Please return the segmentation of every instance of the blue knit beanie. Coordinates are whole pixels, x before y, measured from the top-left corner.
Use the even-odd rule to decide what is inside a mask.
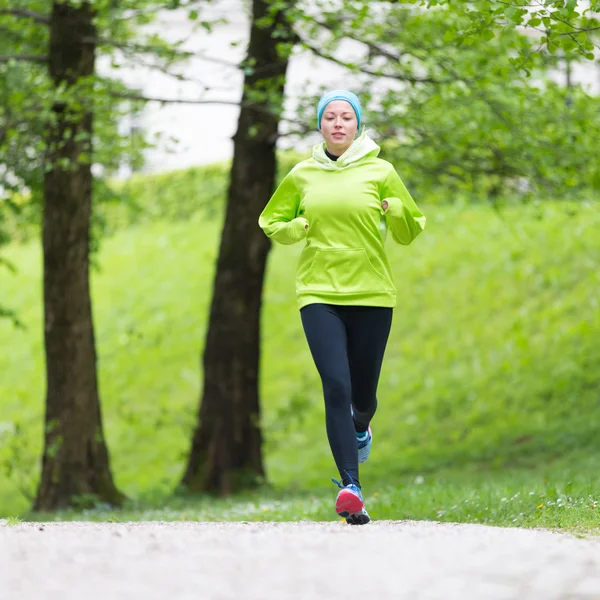
[[[318,124],[318,130],[321,131],[321,121],[324,110],[329,103],[336,100],[342,100],[348,102],[353,108],[357,118],[358,126],[358,130],[360,130],[362,109],[359,99],[354,93],[344,90],[333,90],[324,94],[319,101],[317,110]]]

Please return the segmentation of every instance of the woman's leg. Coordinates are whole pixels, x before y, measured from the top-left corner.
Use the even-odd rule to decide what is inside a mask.
[[[333,456],[344,485],[352,483],[359,485],[358,472],[358,450],[351,410],[352,391],[347,348],[347,336],[346,327],[339,307],[322,304],[311,304],[301,309],[301,319],[312,356],[321,378],[325,403],[326,431]]]
[[[363,432],[367,430],[377,408],[377,388],[386,346],[391,328],[393,309],[382,307],[349,307],[346,317],[346,323],[348,335],[348,357],[351,375],[352,395],[352,402],[355,428],[357,432]]]

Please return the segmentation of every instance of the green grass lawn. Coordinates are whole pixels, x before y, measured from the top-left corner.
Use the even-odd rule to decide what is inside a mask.
[[[375,449],[360,475],[374,518],[412,518],[591,529],[599,522],[597,474],[600,463],[600,274],[600,205],[545,204],[541,206],[511,207],[497,213],[486,207],[426,207],[428,223],[425,233],[409,248],[387,243],[400,295],[379,389],[380,409],[373,424]],[[124,229],[102,243],[92,284],[104,425],[117,484],[133,501],[123,513],[101,510],[78,514],[79,518],[126,518],[331,519],[335,471],[325,435],[320,384],[305,343],[294,297],[294,267],[302,246],[277,247],[270,256],[263,314],[262,388],[266,467],[271,488],[226,501],[169,497],[181,474],[196,413],[201,380],[200,365],[220,222],[199,216],[184,223],[162,222]],[[41,450],[44,394],[39,244],[9,247],[3,254],[17,265],[18,275],[0,270],[1,303],[16,309],[27,330],[16,330],[6,321],[0,321],[0,515],[25,515],[38,477]]]
[[[378,520],[431,520],[439,522],[463,522],[502,526],[541,527],[584,534],[600,535],[600,521],[598,517],[598,504],[600,497],[594,473],[600,465],[597,456],[592,458],[581,455],[576,465],[556,462],[550,467],[504,471],[478,472],[468,468],[453,472],[447,471],[409,477],[404,475],[397,481],[381,482],[377,489],[366,493],[365,498],[371,517]],[[335,493],[324,484],[312,489],[294,490],[267,488],[226,499],[208,497],[192,498],[177,496],[129,502],[120,510],[99,506],[90,510],[73,510],[56,513],[27,515],[28,519],[38,521],[61,520],[112,521],[118,522],[137,521],[289,521],[310,520],[329,521],[337,519],[332,508]]]

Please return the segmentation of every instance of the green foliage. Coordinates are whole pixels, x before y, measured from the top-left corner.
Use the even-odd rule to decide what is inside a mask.
[[[230,162],[225,162],[159,174],[137,175],[124,182],[116,180],[97,190],[96,197],[102,198],[96,211],[95,219],[101,228],[104,235],[111,234],[128,226],[163,221],[175,222],[187,220],[198,214],[204,219],[214,220],[220,217],[224,209],[230,166]],[[279,181],[290,169],[298,155],[286,152],[279,160],[277,177]]]
[[[417,194],[432,202],[461,199],[472,200],[521,196],[584,197],[598,189],[600,182],[595,141],[600,137],[597,99],[588,97],[581,89],[548,83],[549,68],[564,68],[566,61],[575,62],[588,53],[596,22],[591,12],[570,3],[546,3],[525,12],[524,3],[474,2],[467,4],[425,1],[417,2],[376,3],[370,7],[363,2],[346,2],[342,12],[327,2],[316,2],[309,15],[300,4],[272,2],[265,24],[281,9],[293,23],[305,45],[321,45],[315,50],[349,66],[367,106],[365,121],[374,127],[388,159],[398,164],[405,180]],[[0,56],[14,56],[12,60],[0,61],[0,152],[5,160],[0,168],[0,246],[9,239],[24,239],[36,232],[40,217],[45,128],[52,116],[51,105],[60,99],[73,109],[93,105],[95,129],[92,154],[79,158],[96,163],[94,248],[99,247],[100,233],[162,215],[184,217],[195,210],[195,202],[176,195],[169,209],[155,208],[144,192],[133,202],[126,186],[117,190],[107,182],[111,175],[123,163],[140,168],[144,149],[151,143],[143,135],[127,136],[117,126],[124,116],[135,116],[144,103],[117,78],[123,65],[150,64],[180,80],[179,64],[189,56],[182,43],[168,44],[147,24],[155,24],[158,3],[153,0],[130,0],[116,5],[108,0],[95,0],[98,56],[108,58],[115,76],[91,77],[68,89],[53,89],[46,72],[48,2],[24,0],[18,6],[39,16],[30,19],[16,13],[11,0],[0,0]],[[168,2],[166,9],[185,9],[202,34],[216,24],[206,14],[210,1]],[[363,57],[336,53],[342,40],[359,41],[367,51]],[[281,104],[270,88],[255,87],[247,100],[268,100],[273,110]],[[533,38],[516,32],[523,25],[545,31],[540,47],[532,47]],[[387,83],[390,90],[382,94],[371,93],[377,80]],[[281,38],[281,52],[292,52],[292,40]],[[314,123],[314,98],[310,98],[307,123]],[[102,208],[104,201],[119,203],[120,210]],[[164,182],[160,184],[161,193],[170,194]],[[216,199],[218,186],[206,196]],[[108,213],[120,224],[110,225]],[[1,314],[16,312],[11,305]],[[26,200],[14,202],[15,193]]]
[[[223,164],[196,167],[174,172],[150,175],[136,175],[125,181],[111,181],[96,190],[96,198],[102,200],[97,203],[94,219],[98,231],[107,236],[131,225],[139,225],[159,221],[184,221],[199,213],[208,220],[214,220],[223,210],[229,164]]]
[[[132,136],[119,126],[125,117],[136,117],[145,102],[137,93],[123,84],[117,77],[95,75],[79,79],[71,85],[55,85],[48,72],[50,12],[53,4],[40,0],[0,0],[0,157],[0,248],[11,239],[23,240],[38,232],[41,216],[43,175],[47,169],[48,131],[55,118],[53,107],[60,104],[64,110],[76,115],[89,110],[93,112],[94,132],[91,151],[81,153],[77,160],[86,163],[93,162],[96,175],[94,204],[113,197],[107,193],[106,179],[124,164],[137,168],[142,167],[144,150],[151,145],[142,131]],[[94,44],[96,56],[109,59],[111,67],[117,75],[121,67],[139,64],[158,69],[177,78],[176,67],[189,56],[180,43],[168,43],[152,30],[142,27],[151,23],[158,10],[164,8],[164,3],[151,0],[130,0],[118,3],[107,0],[94,0],[89,2],[94,12],[94,23],[97,37],[89,42]],[[181,8],[198,17],[211,1],[177,2],[167,8]],[[7,316],[16,321],[18,310],[0,298],[0,318]],[[197,26],[206,29],[215,21],[202,18]],[[97,247],[100,239],[96,237],[92,243]],[[57,164],[67,170],[70,164]],[[96,215],[103,214],[100,207]]]
[[[372,115],[371,122],[383,132],[382,145],[386,154],[397,164],[406,180],[418,194],[436,201],[463,199],[470,201],[495,200],[505,198],[534,198],[547,197],[576,199],[589,198],[600,188],[600,168],[594,158],[600,127],[597,116],[600,106],[598,99],[589,97],[579,89],[566,90],[560,86],[548,83],[542,92],[517,85],[498,83],[479,93],[458,84],[447,87],[441,94],[430,90],[412,94],[403,113],[399,114],[393,123],[384,119],[388,108],[392,111],[399,108],[398,97],[392,93],[386,96],[382,113]]]
[[[528,0],[514,0],[509,3],[501,0],[476,0],[460,6],[468,18],[466,23],[449,22],[449,36],[463,43],[476,36],[489,40],[495,31],[514,31],[518,28],[523,28],[528,33],[529,41],[521,57],[526,64],[531,57],[532,53],[544,48],[551,53],[561,52],[580,55],[587,60],[593,60],[598,39],[597,34],[600,23],[597,2],[582,2],[578,0],[551,0],[533,3]],[[442,7],[445,12],[451,11],[454,3],[449,0],[421,0],[419,4],[427,8]]]
[[[551,472],[550,464],[560,457],[563,467],[552,484],[560,492],[571,478],[581,479],[571,513],[553,505],[550,521],[533,521],[537,512],[528,503],[525,522],[547,524],[587,511],[585,473],[578,468],[585,456],[590,465],[599,459],[597,412],[599,357],[598,271],[600,214],[598,204],[547,203],[501,208],[422,207],[429,218],[426,234],[411,247],[388,246],[400,294],[380,387],[380,409],[374,424],[376,447],[361,476],[367,494],[382,492],[378,515],[410,514],[416,518],[433,518],[441,510],[447,519],[485,520],[486,489],[459,479],[468,472],[488,477],[494,497],[504,498],[503,485],[524,499],[526,475],[515,475],[519,485],[493,473],[509,468]],[[199,201],[196,214],[184,206],[172,209],[173,219],[185,214],[184,221],[145,223],[119,231],[114,220],[115,234],[104,243],[98,255],[92,285],[105,430],[117,484],[130,498],[163,500],[179,480],[194,423],[201,380],[199,362],[206,326],[222,215],[208,219]],[[301,247],[276,247],[270,261],[263,305],[262,391],[268,477],[277,489],[318,491],[330,503],[329,477],[335,474],[324,430],[320,383],[305,342],[294,299],[294,265]],[[4,366],[0,389],[3,405],[0,465],[1,512],[22,513],[28,504],[24,494],[36,486],[43,424],[43,365],[39,244],[10,246],[7,256],[19,270],[19,280],[0,273],[0,287],[19,310],[27,331],[16,331],[6,323],[0,323],[0,363]],[[455,473],[428,494],[408,484],[420,476],[427,482],[442,481],[450,471]],[[486,522],[502,522],[517,515],[500,505]],[[533,490],[536,507],[550,488],[538,476]],[[306,514],[328,519],[330,507],[323,504]],[[458,502],[458,494],[477,499],[477,510]],[[153,187],[134,182],[151,199]],[[273,515],[292,514],[287,505]],[[404,482],[400,491],[388,482]]]
[[[381,407],[376,423],[377,449],[361,477],[366,490],[381,489],[380,497],[369,497],[375,515],[560,526],[597,515],[597,497],[574,465],[598,466],[597,396],[598,278],[598,204],[552,203],[502,207],[501,199],[516,193],[572,197],[599,188],[597,102],[579,90],[546,83],[547,68],[589,53],[590,18],[555,2],[553,15],[524,13],[522,4],[474,3],[457,12],[450,3],[429,1],[430,12],[409,11],[399,2],[385,19],[354,1],[343,14],[323,12],[314,32],[326,25],[332,34],[322,49],[334,53],[343,37],[368,41],[369,57],[351,62],[351,70],[396,83],[366,117],[380,132],[386,158],[394,160],[429,219],[427,235],[411,248],[389,247],[401,295],[380,389]],[[68,90],[51,88],[42,63],[14,59],[0,62],[0,150],[7,158],[1,170],[0,243],[38,231],[45,126],[56,98],[80,109],[93,97],[96,120],[95,161],[105,169],[95,184],[95,232],[114,235],[96,255],[97,268],[92,281],[105,426],[118,485],[136,499],[163,498],[179,479],[197,408],[199,349],[203,343],[226,183],[224,165],[114,184],[108,177],[123,159],[138,162],[140,147],[118,133],[119,117],[141,106],[116,79],[93,77]],[[293,297],[293,269],[299,246],[274,251],[264,299],[262,380],[268,474],[277,489],[320,490],[333,471],[323,427],[320,385],[304,341]],[[43,421],[43,366],[39,244],[33,240],[24,246],[11,245],[0,267],[1,301],[15,307],[26,330],[18,331],[0,320],[2,422],[0,428],[0,512],[23,512],[37,480]],[[124,56],[155,57],[166,70],[187,54],[151,35],[139,37],[134,28],[150,21],[154,2],[133,0],[119,5],[103,0],[94,3],[98,11],[99,46],[118,72]],[[0,53],[18,56],[45,52],[47,30],[38,22],[1,14],[13,4],[0,0]],[[328,518],[330,491],[326,501],[268,506],[254,498],[255,518],[288,515]],[[545,27],[547,54],[531,53],[531,42],[514,30],[531,15],[530,27]],[[548,483],[538,479],[528,499],[520,471],[506,480],[495,471],[511,467],[553,473]],[[432,207],[432,200],[491,197],[496,208]],[[490,472],[496,481],[488,487],[463,475]],[[189,3],[190,19],[207,29],[198,10]],[[546,465],[563,456],[563,470],[552,472]],[[42,14],[48,4],[32,1],[24,4]],[[248,520],[244,504],[232,509]],[[19,270],[18,280],[4,267],[8,264]],[[556,15],[571,21],[554,24]]]
[[[126,228],[160,221],[169,222],[185,221],[191,218],[200,216],[204,219],[215,221],[222,213],[227,192],[227,184],[230,166],[230,162],[194,167],[178,171],[154,174],[136,174],[126,180],[103,178],[95,178],[94,183],[95,204],[92,218],[94,251],[98,249],[100,240]],[[11,240],[21,243],[34,239],[40,235],[41,209],[31,194],[15,195],[0,201],[0,205],[6,208],[5,212],[0,211],[0,222],[6,232],[5,243]],[[304,157],[292,152],[287,152],[279,157],[277,179],[281,180],[295,162]],[[12,273],[18,275],[17,269],[11,263],[0,258],[0,265],[10,268]]]
[[[0,199],[8,192],[30,193],[35,202],[40,203],[42,179],[45,167],[44,160],[46,144],[45,130],[54,118],[52,107],[57,102],[76,114],[92,106],[94,113],[94,163],[108,172],[114,170],[124,159],[140,152],[145,147],[143,142],[134,148],[129,137],[118,131],[119,121],[126,115],[134,115],[140,108],[140,103],[125,102],[115,98],[116,93],[132,92],[118,82],[94,76],[80,79],[75,85],[55,87],[47,73],[49,26],[44,20],[49,20],[48,3],[29,0],[20,3],[20,9],[38,14],[39,20],[27,18],[19,14],[11,1],[0,0],[0,30],[6,33],[0,44],[0,54],[16,58],[5,62],[0,61],[0,94],[3,100],[0,110],[0,150],[5,158],[0,174]],[[95,43],[102,49],[108,48],[113,54],[117,47],[135,43],[136,38],[126,13],[134,6],[116,8],[115,3],[104,3],[107,14],[100,12],[97,16],[98,38]],[[81,160],[88,161],[93,157],[85,156]],[[140,0],[139,4],[149,4]]]
[[[304,45],[313,49],[325,30],[327,34],[316,50],[350,69],[352,86],[364,100],[366,128],[372,128],[384,148],[384,156],[396,164],[412,190],[432,202],[462,199],[474,202],[489,198],[542,197],[587,198],[599,189],[600,179],[596,148],[600,133],[600,101],[575,84],[564,85],[566,69],[579,61],[587,62],[580,54],[567,52],[552,57],[541,48],[532,52],[530,37],[511,26],[495,26],[495,19],[504,19],[506,14],[521,15],[506,8],[490,17],[493,2],[443,3],[443,7],[417,9],[400,2],[378,10],[362,11],[362,3],[353,3],[342,19],[334,12],[301,20]],[[315,99],[309,98],[307,119],[313,119]],[[352,57],[341,42],[354,41]]]

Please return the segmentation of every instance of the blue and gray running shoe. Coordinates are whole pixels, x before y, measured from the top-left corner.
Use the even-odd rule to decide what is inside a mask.
[[[333,478],[333,482],[337,484],[340,489],[336,499],[336,511],[338,515],[346,519],[347,523],[353,525],[362,525],[370,522],[370,518],[366,510],[361,491],[357,485],[351,484],[344,486]]]
[[[367,431],[362,433],[356,433],[357,440],[358,446],[358,463],[364,463],[368,458],[371,450],[372,442],[372,434],[370,426]]]

